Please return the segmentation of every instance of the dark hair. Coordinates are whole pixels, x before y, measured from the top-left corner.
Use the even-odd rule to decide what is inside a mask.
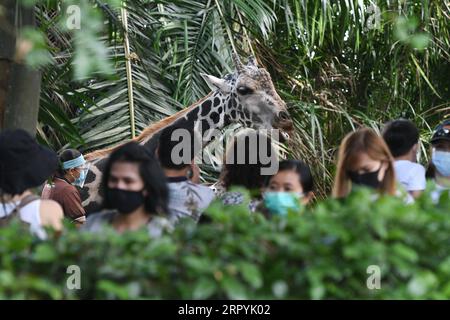
[[[408,120],[404,119],[398,119],[387,123],[383,131],[382,136],[389,148],[393,157],[397,157],[402,156],[408,153],[411,149],[419,140],[419,131],[414,123]]]
[[[304,193],[307,193],[313,191],[313,179],[311,171],[308,165],[301,161],[297,160],[284,160],[279,163],[279,167],[278,172],[287,171],[292,171],[296,172],[299,177],[299,181]],[[268,178],[266,185],[268,185],[270,181]]]
[[[161,164],[164,168],[173,169],[183,169],[190,165],[195,156],[197,150],[194,150],[195,144],[194,145],[195,137],[194,132],[191,128],[180,126],[174,125],[166,128],[161,132],[159,139],[158,154],[159,160]],[[182,149],[181,147],[181,152],[177,153],[182,158],[186,157],[187,147],[187,142],[189,143],[190,152],[188,155],[189,159],[189,163],[184,162],[180,163],[174,163],[172,157],[172,153],[175,147],[180,148],[180,143],[184,144]],[[177,130],[186,130],[183,132],[188,134],[189,141],[185,141],[186,140],[184,135],[177,140],[173,141],[172,139],[173,133]]]
[[[425,175],[426,179],[435,179],[436,177],[436,169],[432,162],[430,161],[427,168],[426,169],[426,173]]]
[[[58,155],[59,163],[58,168],[56,174],[57,177],[64,177],[68,170],[67,169],[63,169],[62,164],[63,166],[63,162],[75,159],[81,156],[81,152],[75,149],[67,149]]]
[[[167,205],[168,199],[168,189],[165,176],[157,160],[142,146],[135,142],[129,142],[115,150],[109,157],[105,166],[101,185],[104,194],[106,195],[108,182],[110,177],[110,172],[114,163],[119,162],[123,162],[136,163],[139,167],[139,173],[144,183],[144,190],[146,190],[148,194],[145,198],[144,203],[145,209],[147,213],[168,213]],[[103,204],[104,208],[111,208],[105,195]]]
[[[275,151],[272,147],[271,139],[261,133],[252,130],[249,134],[242,134],[239,136],[234,137],[231,148],[227,150],[223,167],[220,179],[224,187],[228,189],[232,186],[244,187],[251,190],[258,189],[263,187],[268,176],[261,174],[261,169],[270,166],[268,165],[263,165],[260,156],[260,150],[262,143],[266,142],[266,149],[271,153],[266,155],[277,160],[275,156]],[[250,139],[251,136],[256,137],[257,141],[256,146],[256,150],[251,150],[249,146],[253,143]],[[256,163],[251,163],[250,158],[251,151],[256,154]],[[238,147],[242,142],[245,150],[238,150]],[[238,160],[244,160],[246,163],[238,163]],[[244,151],[244,155],[245,159],[242,159],[242,151]]]

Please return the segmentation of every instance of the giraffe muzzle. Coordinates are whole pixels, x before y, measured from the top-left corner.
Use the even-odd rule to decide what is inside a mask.
[[[293,126],[293,122],[288,112],[282,111],[274,118],[273,128],[280,130],[282,142],[288,141],[294,128]]]

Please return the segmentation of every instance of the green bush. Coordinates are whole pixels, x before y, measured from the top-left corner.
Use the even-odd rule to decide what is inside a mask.
[[[42,298],[59,299],[203,299],[207,298],[280,299],[379,299],[383,298],[402,299],[450,299],[450,202],[448,196],[443,197],[438,205],[433,205],[426,194],[413,205],[405,206],[398,198],[382,197],[375,202],[367,190],[361,190],[344,201],[328,200],[320,203],[300,214],[290,213],[289,217],[266,219],[262,214],[249,214],[245,206],[224,207],[215,202],[208,210],[212,221],[198,226],[186,221],[171,234],[150,241],[145,230],[119,235],[110,229],[101,234],[91,234],[68,228],[59,239],[38,242],[21,229],[20,223],[0,230],[0,299],[38,299]],[[79,265],[81,272],[81,290],[68,290],[66,283],[70,276],[66,271],[69,265]],[[381,273],[380,289],[367,289],[367,279],[372,275],[366,270],[373,265],[379,266]]]

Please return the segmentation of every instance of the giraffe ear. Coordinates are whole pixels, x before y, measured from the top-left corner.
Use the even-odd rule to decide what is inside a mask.
[[[256,57],[254,56],[250,56],[248,60],[247,66],[249,66],[258,67]]]
[[[231,86],[223,79],[218,78],[204,73],[199,74],[201,75],[212,90],[216,90],[218,89],[223,93],[227,93],[231,92]]]

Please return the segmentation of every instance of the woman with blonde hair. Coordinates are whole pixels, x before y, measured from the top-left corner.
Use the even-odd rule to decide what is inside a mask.
[[[337,198],[344,198],[349,194],[354,186],[363,186],[373,188],[383,194],[396,195],[396,184],[394,166],[394,160],[384,140],[371,129],[367,128],[363,128],[347,135],[340,145],[338,159],[336,178],[333,190],[333,196]]]

